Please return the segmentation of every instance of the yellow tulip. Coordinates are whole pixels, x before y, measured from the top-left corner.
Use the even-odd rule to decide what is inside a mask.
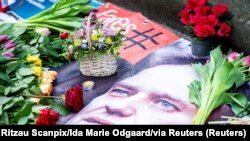
[[[26,59],[29,63],[32,62],[39,60],[40,58],[36,56],[28,55]]]
[[[42,66],[42,62],[40,58],[39,60],[34,61],[34,64],[38,66]]]
[[[33,70],[34,74],[38,76],[39,78],[42,74],[42,67],[38,66],[40,67],[31,67],[31,70]]]
[[[107,44],[111,44],[112,43],[112,39],[108,37],[108,38],[105,39],[105,43]]]

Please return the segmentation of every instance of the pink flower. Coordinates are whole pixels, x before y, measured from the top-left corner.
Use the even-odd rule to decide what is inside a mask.
[[[243,64],[245,66],[250,66],[250,56],[246,56],[244,59]]]
[[[231,62],[239,58],[240,56],[240,54],[236,52],[232,52],[228,57],[228,61]]]
[[[3,56],[8,59],[14,57],[14,54],[10,52],[5,52],[1,54],[3,55]]]
[[[7,35],[0,35],[0,43],[5,41],[7,39]]]
[[[16,47],[16,44],[12,43],[8,42],[10,43],[5,44],[4,46],[4,50],[8,50]]]

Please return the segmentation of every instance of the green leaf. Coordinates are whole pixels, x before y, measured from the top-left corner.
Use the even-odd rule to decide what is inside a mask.
[[[20,86],[12,86],[10,89],[10,93],[14,93],[18,91],[23,87]]]
[[[199,107],[200,107],[201,103],[201,98],[200,93],[201,85],[199,81],[194,80],[189,86],[189,100],[192,104],[193,103]]]
[[[5,24],[1,23],[0,24],[0,34],[4,35],[5,34],[9,33],[8,29],[9,30],[13,30],[12,29],[14,25],[15,24],[3,23]]]
[[[12,72],[17,69],[20,64],[20,62],[11,62],[13,63],[9,63],[7,66],[6,70],[6,74],[10,74]]]
[[[24,117],[19,118],[17,124],[19,125],[23,125],[27,124],[28,120],[28,116],[24,116]]]
[[[29,76],[25,78],[20,82],[23,83],[30,84],[35,78],[35,76]]]
[[[11,107],[16,106],[14,105],[21,101],[25,99],[24,98],[20,96],[18,97],[17,97],[13,99],[6,104],[3,109],[6,110],[10,109]]]
[[[18,70],[18,72],[21,76],[25,76],[34,74],[34,73],[31,69],[27,68],[22,68]]]
[[[56,103],[52,103],[51,105],[51,109],[58,112],[60,114],[58,115],[65,116],[69,114],[69,112],[65,106],[66,105]]]
[[[13,31],[12,35],[15,37],[18,37],[24,33],[26,31],[27,27],[28,26],[22,26],[17,28]]]
[[[11,87],[8,87],[4,89],[4,95],[8,95],[10,92]]]
[[[42,93],[42,92],[39,86],[35,86],[33,85],[29,90],[30,92],[36,95],[38,95]]]
[[[3,112],[1,116],[0,117],[0,125],[8,125],[9,123],[9,118],[7,112]]]
[[[2,115],[3,109],[2,111],[3,106],[1,104],[0,107],[0,116]]]
[[[30,45],[32,45],[36,43],[37,43],[37,42],[39,38],[39,36],[37,36],[30,41]]]
[[[0,95],[4,94],[5,88],[7,86],[0,85]]]
[[[4,56],[0,54],[0,64],[3,63],[7,62],[8,60],[8,59],[4,57]]]
[[[5,104],[14,98],[15,97],[12,97],[0,96],[0,105],[4,105]]]
[[[26,101],[20,112],[20,117],[27,116],[29,116],[32,110],[32,104],[31,103]]]
[[[32,46],[29,50],[31,54],[38,54],[39,52],[39,50],[37,48],[33,47]]]
[[[10,78],[7,74],[0,72],[0,80],[2,80],[8,82],[9,82]]]

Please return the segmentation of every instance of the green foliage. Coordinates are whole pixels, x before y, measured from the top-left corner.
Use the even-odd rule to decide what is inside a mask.
[[[61,0],[55,4],[51,7],[47,9],[42,12],[35,15],[25,20],[19,21],[14,25],[17,27],[22,26],[27,26],[30,28],[34,29],[37,27],[44,27],[52,29],[61,32],[72,32],[76,27],[80,27],[82,22],[82,18],[81,18],[80,14],[85,14],[89,12],[89,11],[93,9],[89,4],[89,0]]]
[[[197,113],[193,121],[194,124],[204,124],[212,111],[217,108],[223,104],[230,104],[234,113],[239,116],[243,116],[244,115],[249,114],[250,108],[249,103],[244,95],[240,94],[228,93],[229,92],[240,86],[247,81],[248,71],[242,70],[242,68],[248,68],[246,67],[242,67],[242,61],[245,59],[238,59],[240,63],[236,61],[230,61],[222,55],[220,48],[217,48],[211,52],[210,59],[210,63],[204,65],[200,64],[193,64],[194,69],[198,72],[201,78],[200,81],[194,81],[190,84],[189,89],[189,96],[190,102],[196,104],[199,108]]]

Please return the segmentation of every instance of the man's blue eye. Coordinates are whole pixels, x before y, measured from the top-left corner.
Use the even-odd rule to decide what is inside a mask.
[[[129,92],[125,90],[119,89],[115,89],[111,90],[111,93],[117,95],[122,95],[125,96],[123,95],[128,96],[129,94]]]
[[[179,111],[179,108],[173,104],[172,104],[166,100],[162,99],[161,99],[157,102],[157,106],[162,109],[168,111]]]

